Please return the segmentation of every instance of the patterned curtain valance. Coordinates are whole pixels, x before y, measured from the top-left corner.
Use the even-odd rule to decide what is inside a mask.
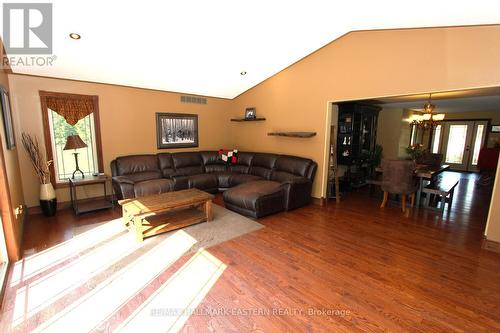
[[[47,96],[46,101],[47,107],[60,115],[65,118],[67,123],[72,126],[76,125],[77,122],[90,114],[94,111],[94,102],[92,96],[77,96],[71,95],[67,97],[61,96]]]

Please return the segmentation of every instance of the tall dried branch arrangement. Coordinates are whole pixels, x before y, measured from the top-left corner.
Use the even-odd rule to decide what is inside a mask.
[[[37,138],[25,133],[22,133],[22,142],[24,147],[30,158],[32,164],[38,177],[41,184],[46,184],[50,182],[50,172],[49,167],[53,161],[47,161],[44,155],[40,151],[38,142]]]

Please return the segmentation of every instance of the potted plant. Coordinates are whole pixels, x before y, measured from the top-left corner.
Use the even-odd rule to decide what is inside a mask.
[[[415,145],[411,145],[408,147],[406,149],[407,154],[409,155],[411,159],[415,161],[422,156],[427,153],[427,149],[424,148],[422,144],[413,144]]]
[[[53,161],[47,161],[44,155],[40,152],[38,140],[30,135],[22,132],[22,143],[29,157],[37,175],[40,183],[40,204],[43,214],[48,217],[56,215],[57,204],[57,200],[54,188],[50,180],[50,171],[49,167]]]

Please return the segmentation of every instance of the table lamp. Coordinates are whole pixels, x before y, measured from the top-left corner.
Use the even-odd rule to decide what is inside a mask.
[[[75,152],[73,152],[75,159],[76,169],[73,173],[72,175],[72,179],[75,179],[75,173],[80,172],[82,176],[83,179],[84,177],[84,173],[80,170],[78,162],[78,152],[76,152],[76,150],[82,148],[86,148],[87,144],[78,136],[80,135],[71,135],[67,137],[67,140],[63,150],[70,150],[74,148]]]

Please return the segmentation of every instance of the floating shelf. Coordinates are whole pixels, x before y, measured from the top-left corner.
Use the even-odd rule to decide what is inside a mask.
[[[267,119],[265,118],[255,118],[251,119],[239,118],[235,118],[231,119],[231,121],[236,122],[243,122],[260,121],[264,121]]]
[[[305,138],[309,138],[314,136],[318,133],[314,132],[272,132],[268,133],[268,136],[279,136],[288,137]]]

